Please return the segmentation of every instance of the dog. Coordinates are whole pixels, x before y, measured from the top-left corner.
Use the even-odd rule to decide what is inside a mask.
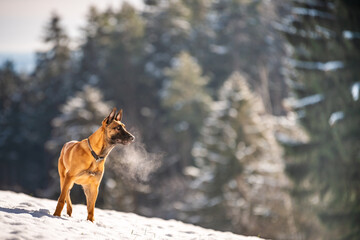
[[[102,126],[86,139],[79,141],[72,141],[65,143],[61,151],[58,163],[58,170],[60,177],[60,181],[61,193],[53,216],[60,216],[66,200],[67,206],[67,213],[70,217],[72,213],[72,203],[70,197],[70,191],[74,184],[74,183],[82,185],[86,197],[88,214],[87,219],[92,222],[94,221],[94,212],[95,204],[98,194],[98,189],[104,173],[104,165],[107,157],[113,148],[118,144],[127,145],[134,142],[135,138],[131,133],[126,130],[125,125],[121,122],[123,113],[122,108],[118,113],[115,107],[108,116],[102,122]]]

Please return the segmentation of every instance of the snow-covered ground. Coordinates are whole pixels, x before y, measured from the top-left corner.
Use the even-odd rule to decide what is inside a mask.
[[[221,232],[203,228],[173,220],[166,220],[155,218],[148,218],[129,213],[125,213],[109,210],[95,209],[95,223],[86,220],[87,212],[85,205],[73,205],[73,216],[69,218],[66,214],[66,205],[62,217],[54,217],[52,214],[56,206],[56,201],[36,198],[20,193],[16,193],[8,191],[0,191],[0,239],[49,239],[53,240],[60,239],[115,239],[125,240],[129,239],[133,240],[146,239],[171,239],[198,240],[202,239],[207,240],[219,240],[224,239],[228,240],[232,239],[237,240],[258,240],[261,238],[253,237],[246,237],[227,232]]]

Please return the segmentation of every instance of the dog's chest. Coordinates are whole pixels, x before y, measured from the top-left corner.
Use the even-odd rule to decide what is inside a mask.
[[[99,183],[101,180],[103,175],[103,171],[104,169],[94,164],[87,169],[81,172],[78,176],[75,182],[78,184],[84,184]]]
[[[102,174],[102,172],[98,170],[92,171],[94,170],[89,170],[85,173],[90,177],[91,177],[101,176]]]

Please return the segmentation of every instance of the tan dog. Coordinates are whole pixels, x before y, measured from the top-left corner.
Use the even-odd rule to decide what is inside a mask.
[[[60,216],[66,199],[67,207],[67,213],[70,217],[72,213],[72,205],[70,197],[70,191],[74,183],[82,185],[86,196],[88,215],[87,220],[94,221],[94,208],[98,193],[98,189],[104,172],[104,166],[106,158],[116,144],[120,144],[127,145],[134,141],[135,137],[125,129],[125,125],[121,122],[122,116],[122,109],[116,115],[116,108],[114,108],[107,118],[102,121],[102,126],[90,136],[88,138],[81,141],[71,141],[64,144],[58,162],[58,169],[60,177],[60,182],[61,192],[56,209],[53,216]]]

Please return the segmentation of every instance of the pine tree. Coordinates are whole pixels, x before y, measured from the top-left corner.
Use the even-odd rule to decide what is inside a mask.
[[[290,76],[296,99],[290,105],[299,115],[300,122],[308,132],[310,138],[309,142],[301,142],[294,144],[285,143],[288,159],[287,170],[295,184],[293,191],[294,198],[300,210],[310,209],[307,215],[297,218],[304,237],[314,239],[313,232],[318,231],[309,221],[313,213],[317,215],[327,228],[318,238],[323,239],[358,239],[360,232],[359,223],[360,215],[359,206],[360,200],[359,181],[359,147],[360,105],[358,101],[359,86],[358,79],[360,58],[359,57],[360,6],[358,2],[333,0],[311,2],[293,1],[292,18],[280,27],[295,50],[289,62],[295,73]]]
[[[50,134],[50,122],[58,112],[58,106],[64,103],[67,97],[73,94],[75,79],[72,78],[73,68],[70,55],[71,53],[69,46],[69,39],[61,25],[59,16],[54,14],[51,18],[46,28],[44,36],[44,42],[48,47],[48,51],[38,52],[37,55],[37,61],[36,68],[32,76],[32,79],[29,91],[32,91],[37,94],[28,95],[28,100],[31,104],[32,111],[28,111],[34,121],[29,123],[36,133],[33,135],[38,135],[39,141],[43,143],[43,142],[47,141]]]
[[[109,44],[107,47],[108,52],[105,61],[106,69],[101,76],[103,81],[100,86],[107,90],[107,94],[111,96],[116,102],[123,107],[131,121],[137,122],[138,110],[149,100],[144,98],[148,95],[141,92],[149,90],[143,88],[152,86],[147,82],[148,78],[143,74],[144,70],[143,60],[144,40],[144,22],[137,12],[135,8],[125,2],[118,12],[113,12],[109,17],[115,20],[112,23],[109,19]]]
[[[45,29],[45,33],[43,39],[44,43],[50,48],[46,51],[37,53],[37,62],[36,67],[34,75],[38,78],[42,78],[44,82],[47,78],[54,84],[69,71],[71,65],[69,61],[70,60],[70,56],[69,39],[65,31],[61,25],[61,18],[57,14],[53,14],[50,21]]]
[[[156,109],[159,105],[158,90],[158,84],[145,74],[146,55],[144,39],[145,37],[145,22],[136,9],[127,3],[124,3],[119,10],[110,9],[100,14],[95,8],[91,8],[89,13],[87,25],[85,29],[86,39],[82,47],[81,72],[81,78],[87,83],[98,86],[104,91],[105,95],[108,99],[112,99],[117,106],[121,106],[127,114],[130,123],[144,134],[144,140],[150,142],[154,138],[158,138],[155,131],[150,128],[151,123],[156,115]]]
[[[105,57],[106,55],[105,44],[102,44],[105,38],[103,33],[104,29],[100,22],[101,14],[96,7],[90,7],[87,17],[87,21],[86,25],[82,30],[84,35],[82,40],[83,42],[80,48],[81,56],[79,61],[80,63],[79,69],[77,74],[81,81],[86,84],[95,85],[99,83],[100,79],[100,75],[104,67]]]
[[[166,1],[161,0],[154,1],[148,5],[142,15],[145,22],[144,57],[144,73],[147,77],[148,87],[151,82],[151,88],[150,93],[155,93],[158,98],[152,98],[156,100],[151,108],[153,119],[143,119],[147,121],[151,120],[154,123],[156,123],[155,134],[152,134],[152,139],[157,138],[159,143],[158,147],[169,153],[175,161],[179,160],[176,147],[169,144],[169,141],[177,141],[171,135],[165,134],[157,130],[166,128],[165,116],[170,113],[166,107],[162,104],[163,100],[159,94],[168,83],[168,79],[165,69],[170,68],[174,59],[183,51],[188,51],[189,47],[189,39],[192,35],[192,26],[190,22],[191,16],[191,10],[182,0]],[[189,150],[191,144],[187,142],[183,142],[185,146],[181,148]],[[183,152],[181,159],[188,159],[189,153],[185,157]],[[149,139],[149,143],[154,144],[153,140]]]
[[[169,133],[169,138],[175,134],[178,136],[177,141],[183,142],[180,149],[177,148],[176,152],[180,153],[181,161],[183,166],[188,165],[191,161],[190,153],[192,144],[199,134],[199,130],[205,117],[208,114],[209,106],[211,99],[205,88],[208,81],[207,77],[203,76],[201,67],[197,63],[193,57],[185,52],[181,52],[174,61],[172,68],[165,69],[165,74],[168,78],[168,84],[164,87],[162,103],[169,113],[169,119],[167,124],[171,129]],[[173,146],[177,146],[181,142],[176,142]]]
[[[6,189],[14,186],[15,185],[20,185],[25,188],[30,188],[34,181],[32,181],[28,178],[28,174],[20,174],[22,171],[22,165],[26,164],[23,155],[27,154],[27,150],[23,146],[28,146],[28,137],[25,126],[26,116],[24,113],[24,109],[26,109],[24,98],[25,89],[27,85],[27,82],[15,72],[14,65],[11,61],[7,61],[0,68],[0,127],[2,130],[0,134],[0,153],[2,157],[2,164],[0,176],[0,186]],[[32,183],[27,184],[30,180]]]
[[[190,10],[190,14],[188,18],[189,23],[191,26],[187,47],[189,52],[197,59],[202,67],[205,74],[211,77],[214,73],[214,66],[210,64],[217,60],[212,58],[212,47],[215,42],[216,36],[213,27],[211,19],[213,1],[201,0],[195,1],[183,0],[184,5]],[[208,80],[211,81],[211,79]]]
[[[159,81],[159,86],[160,88],[164,79],[163,71],[166,67],[170,67],[171,60],[182,51],[186,51],[188,48],[188,42],[191,32],[191,26],[189,22],[191,15],[191,11],[182,0],[166,1],[160,0],[154,5],[150,7],[150,10],[144,13],[144,17],[147,22],[146,27],[146,43],[147,45],[145,50],[148,52],[146,69],[148,74]]]
[[[104,102],[102,93],[97,89],[87,85],[82,90],[76,93],[74,97],[69,98],[64,105],[60,107],[61,114],[53,119],[51,123],[53,127],[52,136],[51,140],[47,142],[47,150],[59,152],[63,144],[68,141],[75,140],[81,140],[89,136],[98,129],[102,121],[111,110],[110,104],[108,102]]]
[[[249,76],[249,83],[257,93],[259,93],[268,112],[276,115],[280,115],[284,113],[281,102],[286,95],[286,86],[285,81],[280,71],[284,54],[284,41],[279,33],[274,30],[273,25],[277,20],[277,8],[279,4],[275,1],[271,2],[261,1],[228,0],[224,1],[214,1],[212,5],[212,9],[210,13],[209,20],[214,33],[214,38],[211,42],[209,52],[204,67],[204,72],[211,71],[213,75],[210,84],[214,89],[218,89],[226,78],[234,71],[239,71],[246,72]]]
[[[21,77],[16,73],[14,67],[14,63],[10,61],[6,61],[1,67],[0,78],[0,104],[1,102],[0,109],[3,113],[4,111],[12,109],[11,104],[14,102],[12,98],[16,98],[16,95],[21,95],[21,94],[17,92],[19,91],[22,81]]]
[[[17,169],[25,168],[29,170],[21,174],[17,173],[15,175],[21,180],[21,184],[26,190],[31,191],[40,188],[45,188],[48,181],[48,171],[50,167],[47,160],[47,154],[43,146],[50,136],[51,128],[50,121],[58,112],[57,107],[64,102],[67,96],[70,95],[73,88],[73,82],[71,77],[72,69],[69,45],[69,40],[64,30],[61,26],[59,18],[55,13],[46,27],[43,41],[49,49],[46,51],[37,53],[37,59],[36,68],[33,74],[18,84],[19,92],[18,100],[12,99],[12,111],[17,113],[17,117],[12,116],[12,123],[22,127],[16,127],[22,133],[17,136],[22,136],[20,141],[24,143],[19,146],[22,157],[18,164]],[[19,180],[11,180],[16,184]]]
[[[58,109],[59,105],[65,102],[67,96],[71,95],[74,89],[74,84],[75,78],[72,78],[73,69],[75,68],[71,61],[71,52],[69,48],[69,39],[61,26],[60,17],[54,14],[47,25],[44,34],[44,41],[48,50],[37,53],[37,60],[36,67],[33,73],[29,78],[26,90],[23,94],[23,102],[26,103],[22,113],[25,120],[23,124],[28,139],[28,143],[22,146],[28,152],[23,156],[29,166],[23,165],[29,169],[29,176],[27,176],[28,182],[33,181],[37,181],[32,185],[37,189],[42,189],[46,188],[49,181],[49,177],[48,173],[52,167],[48,159],[51,157],[45,149],[44,144],[50,137],[51,133],[51,121],[58,113]]]
[[[283,170],[283,164],[281,158],[281,151],[274,138],[274,124],[272,118],[266,115],[261,99],[252,92],[243,76],[238,73],[234,73],[225,81],[218,94],[219,101],[214,103],[211,114],[205,121],[200,140],[195,143],[192,151],[197,168],[187,170],[196,174],[191,186],[193,190],[187,197],[187,202],[192,203],[190,208],[183,210],[190,212],[190,217],[184,220],[191,220],[194,216],[199,216],[197,223],[205,226],[223,230],[229,230],[245,234],[260,235],[268,238],[287,239],[295,232],[291,220],[291,206],[288,205],[289,197],[284,188],[288,183]],[[274,229],[282,227],[283,232],[274,232]]]
[[[38,55],[37,67],[34,73],[30,76],[18,76],[8,63],[4,72],[4,84],[2,90],[6,91],[6,98],[4,102],[6,108],[3,113],[6,119],[4,128],[9,130],[8,133],[13,140],[7,138],[7,145],[4,156],[11,154],[7,159],[10,159],[9,167],[11,170],[12,179],[8,180],[7,184],[12,185],[18,184],[23,187],[25,191],[29,191],[33,192],[37,189],[45,188],[47,186],[49,165],[47,159],[46,152],[43,145],[50,135],[51,128],[50,121],[57,111],[57,107],[60,102],[64,101],[69,89],[68,78],[63,77],[69,75],[68,60],[68,52],[66,46],[66,40],[67,38],[59,24],[59,18],[55,15],[50,22],[43,41],[50,44],[50,51],[44,52]],[[20,171],[24,168],[28,170],[25,173]],[[13,84],[16,84],[16,88],[14,88]],[[6,82],[10,79],[11,83]]]

